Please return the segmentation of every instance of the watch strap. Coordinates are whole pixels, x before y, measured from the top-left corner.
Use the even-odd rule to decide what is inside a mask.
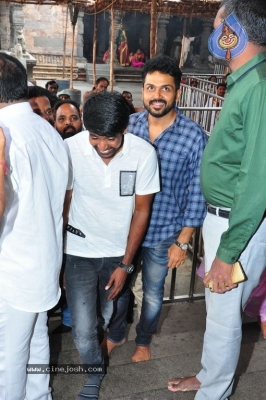
[[[187,249],[189,245],[189,243],[181,243],[177,240],[176,239],[174,243],[177,245],[177,246],[183,250],[187,250]]]

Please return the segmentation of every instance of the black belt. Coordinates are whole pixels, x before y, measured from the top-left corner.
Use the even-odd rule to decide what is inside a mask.
[[[214,207],[209,205],[207,207],[207,211],[212,214],[215,215],[220,216],[220,217],[228,219],[230,214],[230,211],[224,210],[218,207]]]

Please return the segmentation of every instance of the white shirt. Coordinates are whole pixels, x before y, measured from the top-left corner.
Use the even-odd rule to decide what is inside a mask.
[[[40,312],[50,309],[57,303],[60,296],[59,276],[62,260],[62,213],[64,197],[68,179],[68,156],[62,138],[48,122],[34,113],[27,101],[8,106],[0,110],[0,124],[4,129],[6,140],[6,161],[10,172],[5,179],[7,200],[6,210],[0,224],[0,298],[15,308],[30,312]]]
[[[89,141],[89,131],[84,131],[64,141],[69,148],[72,162],[74,179],[73,184],[69,189],[73,188],[69,219],[68,224],[83,234],[80,235],[67,231],[65,247],[65,252],[76,256],[96,258],[120,256],[124,255],[135,202],[135,195],[146,195],[160,191],[157,158],[154,148],[144,140],[128,133],[124,135],[124,142],[123,147],[107,165],[103,161]]]

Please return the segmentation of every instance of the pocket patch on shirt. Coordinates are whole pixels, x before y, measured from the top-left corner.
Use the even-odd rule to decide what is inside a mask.
[[[132,196],[135,192],[136,172],[137,171],[120,171],[120,196]]]

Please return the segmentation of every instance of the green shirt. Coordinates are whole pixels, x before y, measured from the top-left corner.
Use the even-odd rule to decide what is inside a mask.
[[[266,209],[266,51],[256,56],[240,68],[233,72],[228,78],[227,95],[218,120],[213,130],[203,155],[201,169],[201,188],[207,202],[215,206],[231,208],[228,230],[223,233],[217,253],[219,259],[230,264],[235,262],[258,227]]]

